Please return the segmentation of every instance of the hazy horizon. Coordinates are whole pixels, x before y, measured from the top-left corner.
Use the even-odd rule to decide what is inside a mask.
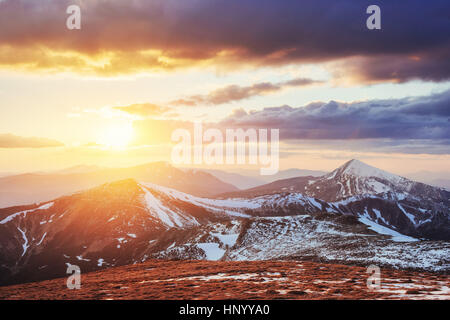
[[[349,159],[328,170],[314,170],[307,168],[292,167],[284,169],[280,168],[279,173],[272,176],[261,176],[258,169],[253,167],[225,166],[186,166],[173,164],[168,161],[158,161],[152,162],[136,163],[129,165],[113,167],[114,166],[100,166],[96,165],[82,164],[51,170],[25,171],[19,172],[0,172],[0,178],[8,176],[27,174],[69,174],[86,173],[101,170],[128,168],[146,165],[159,162],[164,162],[178,169],[192,169],[203,170],[207,172],[212,171],[217,171],[225,173],[242,175],[242,177],[255,178],[260,180],[262,185],[266,181],[272,181],[275,179],[284,179],[282,178],[275,178],[280,174],[284,173],[290,170],[294,171],[289,177],[295,177],[295,171],[298,170],[323,172],[325,174],[331,172],[352,159]],[[419,170],[402,174],[397,172],[387,170],[381,166],[377,168],[412,180],[450,189],[450,172],[425,170]],[[363,161],[367,164],[371,163]]]

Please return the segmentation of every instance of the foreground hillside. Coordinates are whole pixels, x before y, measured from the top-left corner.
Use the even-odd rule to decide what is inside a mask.
[[[65,278],[0,288],[0,299],[92,299],[97,300],[110,299],[166,299],[171,300],[194,299],[243,299],[247,300],[270,299],[450,299],[449,276],[428,273],[385,269],[381,269],[381,287],[379,291],[369,291],[366,284],[368,276],[366,268],[333,264],[328,264],[300,261],[253,261],[231,262],[191,261],[151,261],[144,263],[107,269],[82,275],[81,290],[67,290]]]

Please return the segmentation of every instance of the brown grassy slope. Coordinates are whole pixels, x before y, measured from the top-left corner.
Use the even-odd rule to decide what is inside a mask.
[[[343,265],[293,261],[253,261],[231,262],[193,261],[149,261],[144,263],[107,269],[82,275],[82,286],[80,290],[67,290],[65,278],[6,287],[0,287],[0,299],[168,299],[172,300],[185,299],[353,299],[450,299],[449,285],[450,276],[429,273],[386,269],[381,269],[381,291],[377,292],[369,291],[366,285],[367,277],[366,268]]]

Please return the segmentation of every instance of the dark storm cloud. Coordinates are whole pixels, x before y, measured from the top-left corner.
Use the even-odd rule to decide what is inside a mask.
[[[286,150],[302,152],[302,148],[325,150],[329,149],[338,150],[351,150],[361,152],[399,153],[412,154],[450,154],[450,90],[444,92],[421,97],[385,100],[370,100],[362,102],[346,103],[331,101],[327,103],[319,102],[300,107],[283,106],[248,112],[242,109],[235,110],[233,114],[218,122],[203,123],[203,128],[220,128],[224,133],[226,129],[280,129],[280,139],[284,142]],[[138,138],[138,144],[149,144],[163,141],[170,142],[172,132],[177,129],[193,130],[194,124],[189,121],[145,119],[133,122]]]
[[[92,0],[88,1],[62,0],[5,0],[0,2],[0,65],[39,69],[74,69],[80,72],[91,72],[107,74],[125,73],[154,68],[171,69],[191,65],[197,62],[226,65],[232,68],[241,65],[272,66],[295,63],[338,61],[351,66],[352,74],[370,81],[406,81],[412,79],[439,81],[449,79],[450,75],[450,2],[446,0],[425,1],[421,0],[398,1],[334,0],[286,0],[282,1],[264,0],[217,0],[213,1],[145,0],[124,1],[118,0]],[[82,29],[77,31],[66,30],[65,23],[67,6],[78,2],[82,6]],[[373,31],[366,28],[366,7],[376,3],[381,7],[382,29]],[[91,63],[89,59],[104,59],[107,52],[108,62],[102,65]]]
[[[373,100],[351,103],[343,103],[332,101],[327,103],[319,102],[296,108],[286,106],[271,108],[266,108],[260,111],[247,112],[239,110],[221,122],[221,126],[232,127],[280,128],[280,138],[285,139],[406,139],[434,140],[450,141],[450,90],[442,93],[422,97],[386,100]]]

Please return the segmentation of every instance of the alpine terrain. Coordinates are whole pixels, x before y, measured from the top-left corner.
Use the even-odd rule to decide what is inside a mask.
[[[303,177],[277,181],[270,184],[217,198],[199,197],[157,184],[131,179],[108,183],[92,189],[37,204],[0,209],[0,281],[2,285],[29,282],[65,276],[67,266],[77,265],[85,272],[161,259],[180,260],[216,260],[231,261],[254,260],[304,260],[365,266],[372,264],[391,268],[448,273],[450,269],[450,230],[449,219],[450,193],[444,190],[408,180],[369,166],[357,160],[352,160],[328,174],[318,177]]]

